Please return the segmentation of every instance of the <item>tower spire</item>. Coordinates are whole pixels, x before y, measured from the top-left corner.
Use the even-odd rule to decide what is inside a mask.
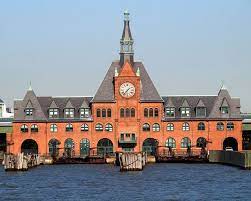
[[[121,40],[120,41],[120,64],[121,66],[127,61],[133,64],[134,60],[134,58],[133,43],[134,43],[130,29],[130,26],[129,21],[130,23],[129,15],[130,15],[128,11],[126,10],[124,13],[124,26]]]

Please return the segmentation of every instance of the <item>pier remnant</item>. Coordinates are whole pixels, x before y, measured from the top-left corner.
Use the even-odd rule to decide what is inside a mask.
[[[244,169],[251,169],[251,151],[240,151],[242,152],[234,151],[215,150],[211,150],[210,152],[209,150],[209,162],[213,163],[217,163],[226,164],[232,165],[240,167]]]
[[[119,153],[120,171],[138,171],[143,170],[143,169],[147,162],[147,153],[145,152],[139,152],[137,153],[133,152],[131,153]]]

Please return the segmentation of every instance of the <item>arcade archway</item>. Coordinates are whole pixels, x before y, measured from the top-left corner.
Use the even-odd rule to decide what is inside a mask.
[[[51,139],[48,144],[49,146],[49,152],[50,156],[55,157],[57,157],[59,154],[59,149],[60,141],[59,141],[56,139]]]
[[[158,141],[156,139],[152,138],[148,138],[146,139],[145,139],[143,143],[142,150],[144,152],[146,152],[151,155],[155,155],[157,151],[158,143]]]
[[[225,139],[223,143],[223,150],[227,149],[225,148],[227,147],[231,147],[234,151],[238,151],[238,143],[236,139],[232,137],[229,137]]]
[[[21,152],[23,152],[25,154],[38,154],[38,145],[36,141],[31,139],[28,139],[24,141],[23,142],[21,146]]]
[[[102,138],[104,139],[100,139],[98,142],[97,147],[97,154],[100,155],[108,155],[113,153],[113,145],[112,141],[106,138]]]

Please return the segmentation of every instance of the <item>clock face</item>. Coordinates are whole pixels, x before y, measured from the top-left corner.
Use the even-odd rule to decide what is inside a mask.
[[[128,82],[126,82],[122,84],[121,83],[120,90],[119,89],[121,96],[126,97],[124,98],[129,98],[133,96],[135,93],[135,89],[134,85]]]

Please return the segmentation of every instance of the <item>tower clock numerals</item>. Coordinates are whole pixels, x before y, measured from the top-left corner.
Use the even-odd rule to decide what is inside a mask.
[[[135,88],[133,84],[129,82],[124,82],[126,83],[121,84],[119,91],[121,95],[122,96],[126,98],[130,98],[131,97],[135,94]]]

